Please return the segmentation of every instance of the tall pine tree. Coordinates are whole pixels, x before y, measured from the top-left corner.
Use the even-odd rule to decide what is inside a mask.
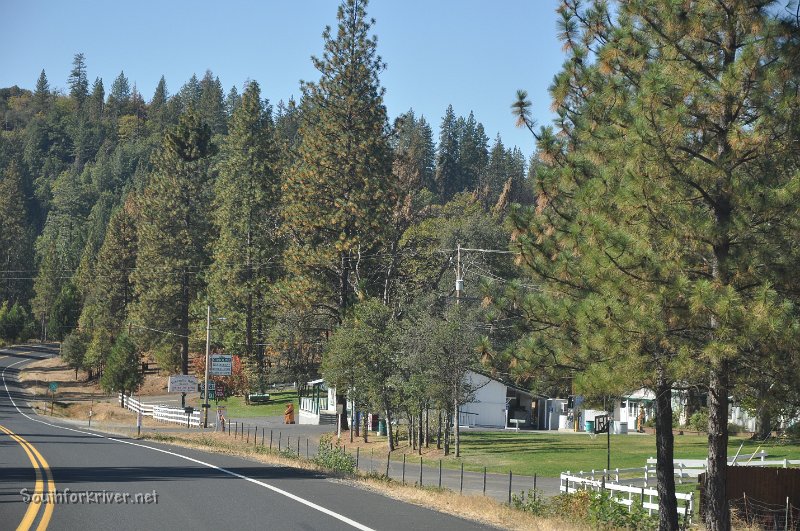
[[[286,260],[299,276],[308,281],[312,297],[337,320],[358,295],[369,289],[374,269],[365,256],[376,252],[394,202],[395,186],[391,178],[391,151],[389,146],[387,116],[378,76],[384,65],[377,53],[377,40],[369,35],[372,24],[365,12],[367,1],[348,0],[340,5],[337,12],[338,28],[335,35],[328,26],[323,34],[324,50],[322,57],[311,59],[321,76],[317,83],[304,83],[299,145],[295,162],[289,171],[284,186],[284,218],[287,231],[294,237]]]
[[[253,368],[262,391],[265,377],[264,341],[270,283],[278,276],[278,258],[281,252],[278,235],[280,187],[275,170],[278,155],[270,109],[261,99],[259,84],[251,81],[246,87],[240,103],[233,112],[229,127],[229,133],[221,147],[218,175],[215,185],[214,222],[219,235],[213,246],[213,261],[208,288],[210,301],[227,320],[225,325],[229,332],[228,337],[232,343],[243,346],[246,364]]]
[[[138,246],[136,268],[133,277],[136,299],[131,318],[147,338],[150,345],[171,349],[176,354],[182,374],[189,374],[189,306],[202,286],[201,272],[208,261],[207,249],[211,234],[209,210],[211,205],[211,163],[217,147],[211,142],[211,130],[194,111],[190,110],[180,117],[178,125],[166,134],[158,151],[154,156],[154,169],[141,196],[141,214],[137,228]]]
[[[797,19],[778,20],[774,3],[698,1],[690,6],[666,2],[594,2],[585,10],[572,1],[562,3],[562,37],[570,56],[552,89],[560,130],[538,132],[540,153],[554,170],[537,172],[537,208],[515,217],[516,238],[525,264],[545,286],[523,304],[530,325],[536,329],[523,357],[537,358],[536,352],[548,352],[552,359],[600,365],[656,390],[657,466],[661,529],[678,529],[674,492],[670,390],[672,381],[701,376],[706,380],[709,404],[708,470],[705,487],[707,528],[717,531],[731,528],[726,493],[728,399],[740,368],[798,341],[794,268],[785,261],[797,233],[799,166],[796,150],[798,113]],[[530,126],[523,94],[515,108],[523,123]]]

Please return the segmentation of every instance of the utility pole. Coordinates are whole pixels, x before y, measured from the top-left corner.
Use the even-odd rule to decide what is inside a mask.
[[[207,307],[207,335],[206,342],[205,365],[204,389],[203,418],[204,416],[203,427],[207,429],[208,421],[209,399],[209,367],[210,345],[210,304]]]
[[[463,280],[461,268],[461,246],[459,242],[457,245],[457,253],[456,276],[455,290],[456,298],[456,304],[460,304],[460,300],[463,289]]]

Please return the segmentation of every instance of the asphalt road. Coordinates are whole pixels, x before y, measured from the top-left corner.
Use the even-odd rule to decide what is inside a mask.
[[[373,529],[399,530],[420,529],[455,530],[488,529],[480,524],[394,500],[317,473],[259,463],[249,460],[103,434],[62,424],[33,412],[16,381],[21,366],[54,353],[53,347],[28,346],[0,350],[0,529],[116,529],[261,529],[302,530]]]

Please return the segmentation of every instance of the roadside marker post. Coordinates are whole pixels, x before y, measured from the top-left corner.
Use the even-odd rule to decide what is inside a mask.
[[[511,505],[512,493],[512,480],[513,474],[511,470],[509,470],[509,481],[508,500],[508,504]]]

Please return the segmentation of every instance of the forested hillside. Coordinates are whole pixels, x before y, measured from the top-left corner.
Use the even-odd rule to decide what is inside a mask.
[[[164,77],[149,98],[122,72],[113,80],[91,79],[90,58],[76,53],[65,93],[54,92],[44,70],[31,91],[13,87],[1,90],[2,138],[0,145],[0,254],[3,260],[0,288],[0,338],[8,343],[29,338],[64,340],[71,363],[100,377],[112,346],[123,335],[130,335],[142,353],[154,358],[163,370],[189,372],[192,354],[203,350],[206,304],[226,320],[215,327],[215,344],[242,357],[258,384],[278,380],[303,380],[317,374],[326,340],[358,302],[377,298],[399,317],[422,295],[454,296],[456,246],[506,250],[510,236],[503,223],[512,202],[532,203],[529,164],[521,150],[504,146],[499,135],[490,142],[475,115],[457,116],[450,106],[436,132],[427,119],[410,110],[389,122],[379,76],[384,69],[359,2],[344,8],[358,13],[358,19],[340,19],[340,29],[325,34],[322,54],[312,60],[320,79],[302,83],[300,101],[265,101],[255,80],[226,91],[211,71],[191,78],[172,94]],[[464,254],[467,293],[475,306],[480,279],[510,273],[510,262],[478,253]]]

